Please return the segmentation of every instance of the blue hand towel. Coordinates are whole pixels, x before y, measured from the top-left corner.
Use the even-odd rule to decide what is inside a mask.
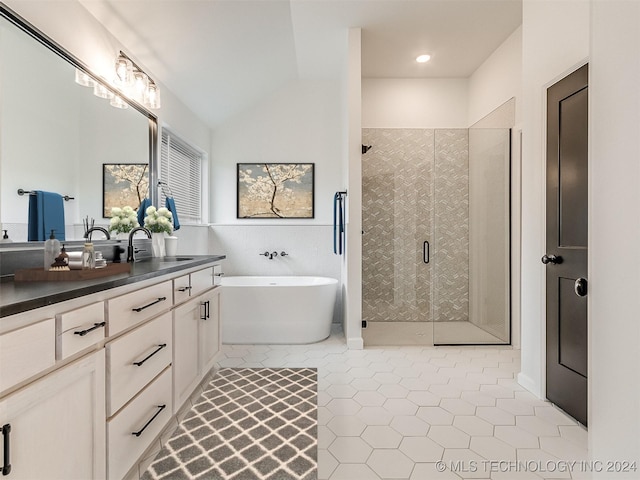
[[[43,241],[49,238],[51,230],[55,230],[55,237],[61,241],[65,241],[65,224],[63,199],[61,195],[56,193],[41,191],[37,190],[29,196],[28,231],[28,241]]]
[[[173,226],[174,230],[179,230],[180,228],[180,224],[178,218],[175,202],[175,201],[173,197],[167,197],[166,200],[166,207],[172,214],[173,222]]]
[[[138,206],[137,214],[138,222],[140,226],[144,226],[144,219],[146,215],[146,210],[150,205],[151,207],[151,203],[150,199],[146,198],[144,199],[143,199],[139,207]]]

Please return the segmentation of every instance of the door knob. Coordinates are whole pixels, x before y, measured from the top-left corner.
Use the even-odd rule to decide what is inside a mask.
[[[586,279],[584,278],[578,278],[575,282],[574,286],[574,290],[577,296],[582,297],[586,296],[587,294],[587,289],[588,283]]]
[[[561,256],[557,256],[552,254],[551,255],[545,254],[541,259],[542,263],[546,265],[551,263],[552,264],[558,264],[562,263],[563,260]]]

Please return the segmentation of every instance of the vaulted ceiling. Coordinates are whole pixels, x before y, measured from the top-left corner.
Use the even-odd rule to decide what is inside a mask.
[[[362,77],[395,78],[464,78],[470,76],[478,67],[521,23],[522,5],[520,0],[80,0],[83,5],[130,50],[131,54],[157,77],[195,113],[213,127],[292,81],[299,79],[339,79],[343,74],[346,63],[346,40],[348,27],[362,27]],[[425,64],[415,63],[415,57],[422,53],[431,54],[431,61]]]

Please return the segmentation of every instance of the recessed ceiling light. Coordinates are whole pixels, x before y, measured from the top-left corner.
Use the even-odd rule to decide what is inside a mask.
[[[425,63],[429,61],[431,57],[427,54],[422,54],[424,55],[419,55],[416,59],[417,62],[420,63]]]

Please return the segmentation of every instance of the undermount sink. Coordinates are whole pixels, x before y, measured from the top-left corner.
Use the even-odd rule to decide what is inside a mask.
[[[175,256],[177,257],[163,257],[158,261],[167,263],[171,262],[175,262],[188,261],[193,260],[193,257]]]
[[[189,261],[195,259],[192,257],[182,256],[178,256],[172,257],[167,256],[163,257],[147,257],[136,260],[136,262],[153,262],[157,264],[172,264],[178,262]]]

